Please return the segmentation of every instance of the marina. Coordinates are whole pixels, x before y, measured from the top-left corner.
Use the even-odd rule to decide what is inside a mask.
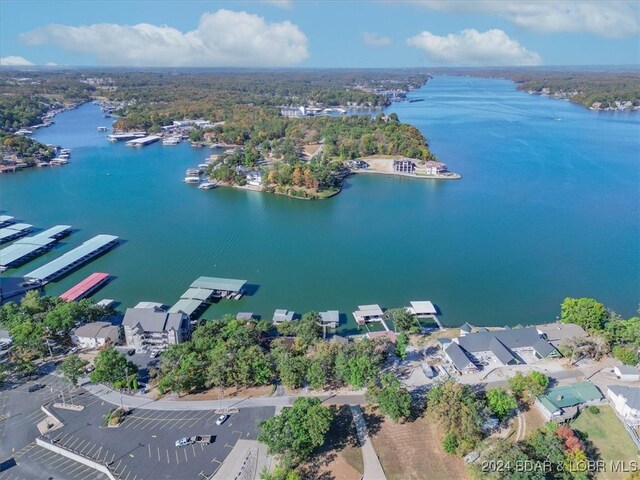
[[[86,263],[90,260],[112,248],[118,244],[119,240],[118,236],[100,234],[93,237],[85,242],[81,245],[50,262],[24,275],[26,282],[30,284],[40,285],[44,285],[62,276]]]
[[[246,280],[242,280],[202,276],[192,283],[187,291],[183,293],[178,301],[169,311],[169,313],[175,313],[182,312],[189,316],[193,315],[202,308],[204,304],[210,303],[212,299],[219,299],[223,298],[239,300],[243,296]]]
[[[59,296],[60,299],[67,301],[78,301],[94,293],[108,282],[110,278],[110,274],[98,272],[99,273],[94,273],[76,285]]]
[[[113,142],[126,141],[134,139],[142,138],[146,136],[146,132],[129,132],[127,133],[116,133],[108,135],[107,138],[108,141]]]
[[[71,226],[67,225],[57,225],[30,237],[19,239],[11,245],[0,250],[0,271],[2,271],[19,266],[50,250],[56,244],[58,240],[71,233]]]
[[[16,222],[13,216],[5,215],[0,215],[0,228],[2,228],[12,224]]]
[[[27,235],[31,230],[33,226],[29,224],[25,223],[15,223],[5,227],[0,228],[0,244],[6,243]]]
[[[126,141],[126,145],[130,147],[135,147],[140,148],[154,143],[160,140],[162,137],[155,135],[145,136],[140,138],[136,138],[132,140]]]

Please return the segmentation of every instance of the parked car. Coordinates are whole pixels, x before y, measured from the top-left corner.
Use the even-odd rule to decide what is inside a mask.
[[[175,445],[177,447],[185,447],[195,442],[190,438],[184,437],[183,438],[176,440]]]
[[[214,437],[210,435],[196,435],[198,436],[191,437],[190,440],[192,440],[196,443],[206,445],[210,444],[214,441]]]
[[[29,393],[37,391],[45,387],[45,385],[43,384],[34,384],[28,387],[28,391]]]
[[[132,356],[136,353],[136,350],[134,349],[130,349],[127,351],[127,355]]]
[[[85,369],[85,370],[87,373],[91,373],[94,369],[94,366],[92,365],[87,365]]]
[[[69,350],[69,354],[74,354],[78,351],[78,347],[73,347]]]
[[[220,415],[216,421],[216,424],[220,426],[221,425],[229,418],[229,415],[223,414],[224,415]]]
[[[158,350],[152,350],[150,353],[150,358],[156,358],[158,356],[159,352]]]

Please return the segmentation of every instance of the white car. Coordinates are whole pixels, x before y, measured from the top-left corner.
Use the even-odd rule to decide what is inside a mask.
[[[194,442],[189,438],[186,437],[176,440],[175,445],[175,447],[184,447],[189,445]]]
[[[220,426],[221,425],[229,418],[229,415],[222,414],[216,421],[216,424]]]

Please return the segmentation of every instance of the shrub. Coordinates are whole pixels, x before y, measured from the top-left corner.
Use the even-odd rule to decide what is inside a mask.
[[[588,408],[588,411],[593,414],[598,414],[600,411],[598,407],[594,405],[593,405]]]
[[[445,435],[443,442],[443,448],[445,452],[451,454],[455,454],[457,450],[458,446],[458,444],[457,437],[453,434],[449,433]]]

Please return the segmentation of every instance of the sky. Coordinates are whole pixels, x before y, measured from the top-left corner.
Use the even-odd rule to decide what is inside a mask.
[[[640,65],[640,0],[557,0],[412,0],[345,1],[331,0],[198,1],[186,0],[98,0],[66,1],[1,0],[0,5],[0,65],[125,66],[146,67],[381,67],[589,65]]]

